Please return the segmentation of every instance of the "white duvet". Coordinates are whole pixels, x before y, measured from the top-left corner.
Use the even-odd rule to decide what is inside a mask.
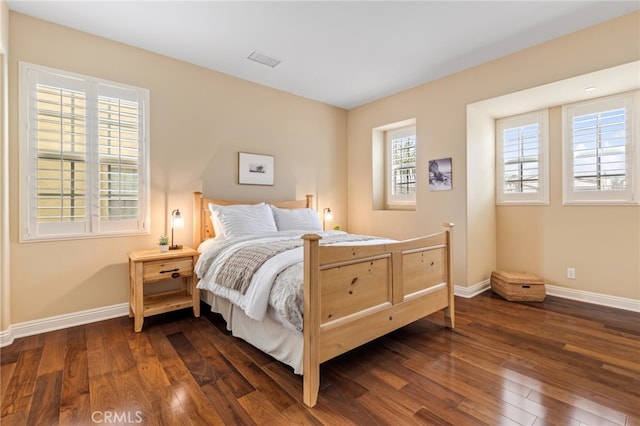
[[[274,318],[287,327],[298,331],[302,330],[303,276],[302,270],[303,246],[279,253],[265,262],[257,269],[245,294],[216,283],[217,276],[225,261],[236,251],[242,248],[257,244],[289,239],[300,239],[307,231],[281,231],[258,236],[254,235],[219,241],[214,239],[203,242],[199,248],[200,256],[194,270],[200,279],[197,287],[211,292],[216,295],[227,299],[242,309],[249,318],[259,321],[264,319],[270,305],[273,306]],[[371,244],[391,241],[367,236],[351,236],[342,231],[315,232],[322,237],[321,244]],[[350,241],[351,237],[358,242]]]

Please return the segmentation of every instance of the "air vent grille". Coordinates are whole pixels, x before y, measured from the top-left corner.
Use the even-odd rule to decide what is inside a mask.
[[[274,68],[281,63],[281,60],[276,59],[267,55],[260,53],[254,50],[247,58],[251,60],[273,68]]]

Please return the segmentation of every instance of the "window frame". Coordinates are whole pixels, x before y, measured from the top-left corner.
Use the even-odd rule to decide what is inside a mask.
[[[562,105],[562,130],[563,198],[563,205],[635,205],[640,204],[640,185],[638,181],[638,167],[640,167],[640,146],[637,126],[640,119],[639,91],[633,91]],[[573,117],[580,116],[623,107],[626,109],[627,115],[625,120],[628,132],[628,139],[625,145],[625,159],[626,165],[625,178],[629,184],[625,190],[611,190],[573,191],[573,184],[574,177],[573,168],[574,164],[573,137]]]
[[[518,115],[500,118],[495,120],[496,142],[496,205],[549,205],[549,109],[543,109]],[[505,193],[504,170],[504,130],[512,128],[522,127],[534,123],[538,123],[539,133],[538,176],[538,191],[526,193],[521,192],[513,193]]]
[[[385,159],[385,190],[386,205],[388,209],[401,208],[411,208],[416,206],[416,199],[418,180],[417,176],[418,172],[417,161],[417,142],[416,127],[414,123],[410,125],[403,125],[387,129],[384,133]],[[412,136],[416,139],[415,143],[416,157],[415,167],[414,190],[413,194],[394,194],[393,191],[393,148],[392,144],[394,139],[408,137]]]
[[[20,242],[76,239],[149,234],[150,217],[149,198],[150,190],[149,103],[149,90],[129,85],[25,62],[19,62],[19,107],[20,175],[19,188],[20,210]],[[75,161],[71,159],[69,163],[84,163],[84,180],[79,181],[84,187],[84,195],[77,198],[72,196],[73,200],[85,202],[84,212],[80,213],[77,221],[56,221],[46,222],[38,219],[38,201],[42,196],[38,194],[37,181],[42,178],[42,167],[38,166],[39,154],[43,152],[38,146],[38,125],[38,112],[35,102],[35,93],[42,90],[40,84],[56,87],[66,91],[76,91],[84,95],[84,114],[77,117],[83,117],[84,129],[79,146],[82,150]],[[126,218],[118,218],[114,220],[104,220],[100,218],[101,211],[110,207],[101,206],[100,195],[101,183],[109,185],[109,181],[100,180],[101,171],[107,163],[104,154],[100,154],[100,141],[104,151],[104,123],[108,120],[98,111],[105,103],[105,99],[117,99],[121,104],[131,100],[137,108],[133,123],[136,130],[132,139],[136,142],[137,154],[133,163],[137,166],[136,194],[137,198],[137,213]],[[60,154],[52,153],[52,159],[60,163],[62,171],[67,163],[64,158],[67,152],[63,147],[67,142],[52,141],[60,146]],[[125,137],[119,136],[117,146],[120,151],[125,151]],[[125,124],[119,121],[115,127],[120,135],[125,132]],[[120,111],[115,114],[120,118],[124,117],[124,112]],[[125,154],[117,154],[125,162]],[[119,195],[126,191],[119,186]],[[121,162],[120,167],[128,165]],[[62,203],[59,208],[64,209]]]

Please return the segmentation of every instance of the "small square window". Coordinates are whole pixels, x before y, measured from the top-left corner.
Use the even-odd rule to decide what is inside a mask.
[[[500,119],[496,121],[497,204],[548,204],[548,109],[539,111]]]

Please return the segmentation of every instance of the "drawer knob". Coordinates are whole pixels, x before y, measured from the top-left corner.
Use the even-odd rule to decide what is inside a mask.
[[[173,272],[171,275],[171,277],[175,279],[176,278],[180,277],[180,273],[178,272]]]

